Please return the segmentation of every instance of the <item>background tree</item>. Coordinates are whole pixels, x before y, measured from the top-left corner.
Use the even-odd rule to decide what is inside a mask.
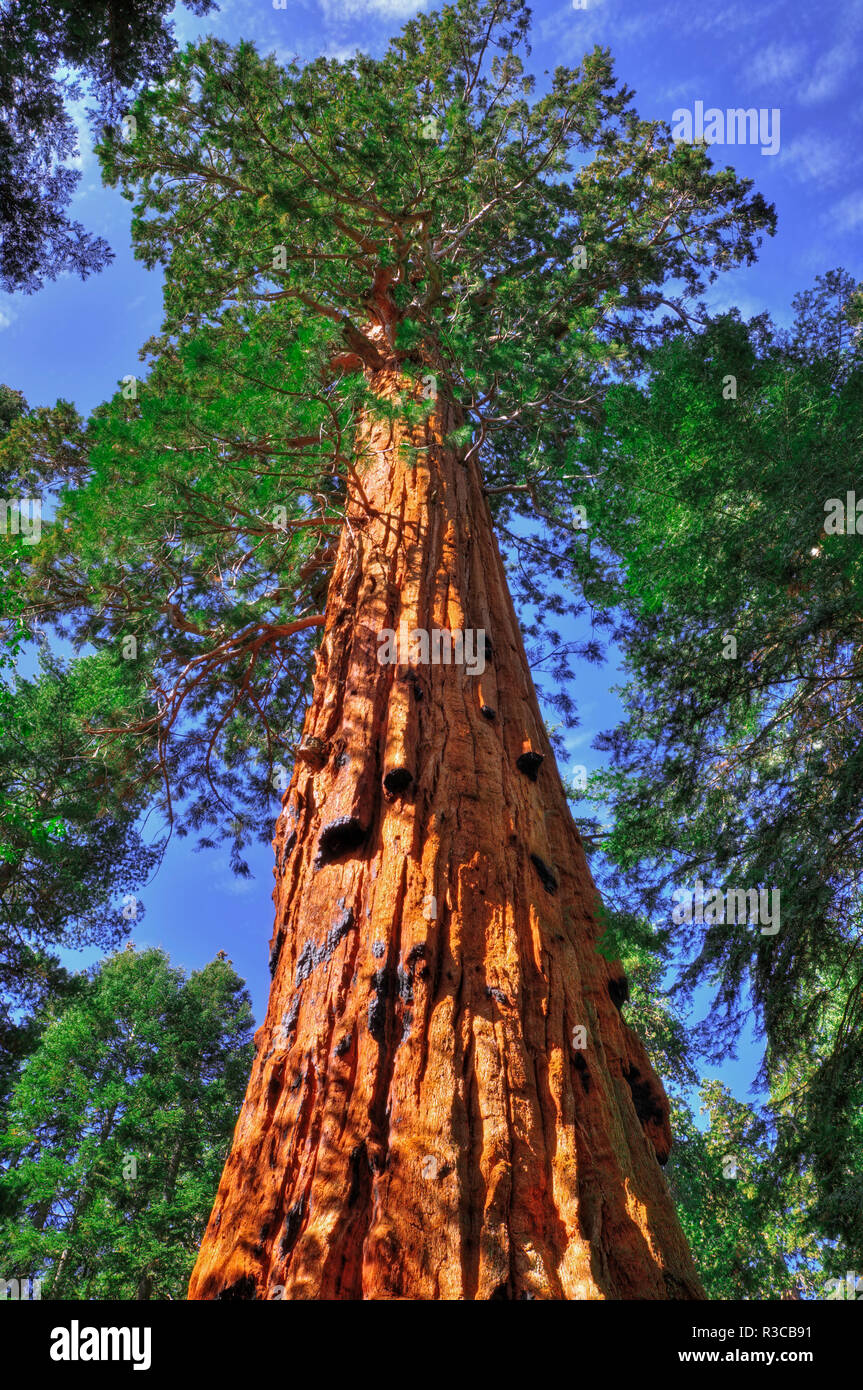
[[[64,271],[73,271],[83,277],[102,268],[112,256],[107,243],[70,219],[66,211],[81,173],[63,162],[78,153],[78,135],[71,105],[86,96],[93,104],[87,115],[98,134],[105,124],[119,125],[134,92],[163,73],[173,50],[172,29],[166,18],[173,6],[170,0],[68,0],[60,6],[48,0],[4,0],[0,8],[0,283],[5,290],[32,292]],[[187,8],[202,16],[216,7],[211,0],[183,0]]]
[[[526,577],[535,587],[539,563],[563,580],[576,572],[569,508],[586,483],[577,443],[612,376],[634,374],[708,279],[752,255],[773,213],[731,170],[713,171],[703,149],[674,145],[664,124],[639,120],[604,51],[551,75],[539,99],[523,69],[529,14],[517,0],[465,1],[408,24],[382,57],[287,66],[211,41],[180,56],[167,83],[135,103],[136,139],[104,142],[105,173],[137,201],[133,229],[139,255],[166,268],[165,326],[148,347],[149,373],[103,409],[79,441],[80,477],[33,563],[34,611],[62,620],[99,647],[131,621],[151,653],[156,716],[117,720],[104,739],[155,730],[166,801],[175,777],[190,797],[202,783],[218,798],[238,756],[288,733],[299,687],[289,688],[285,652],[309,679],[310,632],[322,628],[310,704],[276,836],[277,877],[271,996],[247,1100],[192,1286],[193,1297],[264,1297],[279,1285],[293,1298],[699,1297],[701,1291],[655,1159],[668,1156],[667,1101],[636,1036],[620,1019],[620,969],[599,955],[595,891],[552,757],[493,531],[489,494],[505,523],[518,506],[549,530]],[[460,667],[378,662],[377,637],[400,627],[483,630],[486,668],[479,682]],[[186,762],[174,729],[182,705],[204,756]]]
[[[65,663],[51,655],[43,632],[27,624],[23,582],[30,545],[9,526],[0,538],[0,590],[6,622],[0,660],[0,974],[0,1096],[4,1095],[14,1071],[38,1037],[39,1019],[77,984],[58,963],[57,947],[116,946],[142,912],[130,891],[144,881],[158,862],[163,845],[145,843],[136,824],[144,799],[135,791],[131,775],[140,740],[114,743],[110,758],[90,730],[110,720],[114,711],[147,706],[135,663],[123,659],[122,645]],[[41,498],[45,485],[39,440],[50,439],[53,478],[75,476],[62,464],[63,444],[73,417],[64,403],[52,411],[29,411],[21,394],[4,387],[0,393],[0,487],[4,499]],[[21,651],[39,637],[39,675],[28,681],[16,672]]]
[[[251,1011],[248,993],[222,952],[206,968],[187,977],[160,951],[127,949],[96,966],[81,997],[48,1026],[14,1087],[6,1132],[0,1143],[2,1205],[6,1216],[0,1228],[3,1268],[16,1278],[41,1277],[43,1299],[182,1298],[239,1107],[251,1057]]]
[[[764,316],[745,326],[734,312],[657,352],[646,388],[614,387],[589,445],[598,541],[606,543],[604,584],[623,604],[620,636],[627,657],[626,721],[600,743],[612,752],[612,771],[594,778],[592,791],[606,798],[615,825],[602,848],[619,872],[608,880],[614,902],[667,923],[672,885],[779,887],[782,926],[775,936],[721,923],[693,924],[679,943],[682,990],[710,982],[717,993],[698,1040],[718,1057],[728,1052],[750,1008],[767,1041],[763,1077],[770,1091],[778,1175],[811,1174],[804,1200],[817,1229],[851,1268],[863,1259],[863,1171],[858,1160],[863,1073],[860,864],[863,830],[860,684],[863,557],[858,533],[847,525],[848,494],[859,488],[863,387],[858,291],[847,274],[832,271],[796,299],[793,329],[779,333]],[[831,500],[841,499],[841,530]]]

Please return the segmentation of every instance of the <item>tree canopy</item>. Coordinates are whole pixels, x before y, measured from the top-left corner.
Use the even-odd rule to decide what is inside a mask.
[[[463,1],[408,23],[383,56],[280,66],[244,42],[233,49],[213,38],[178,55],[167,80],[134,103],[135,138],[107,137],[100,149],[106,175],[134,201],[133,237],[139,257],[166,270],[164,330],[143,349],[147,368],[86,422],[42,418],[30,432],[44,482],[75,473],[32,563],[37,612],[74,639],[115,650],[125,635],[137,637],[142,684],[156,699],[155,713],[131,709],[108,728],[155,736],[155,754],[138,764],[143,781],[157,773],[170,816],[187,796],[185,827],[230,829],[238,868],[244,838],[272,797],[272,769],[294,741],[347,489],[358,487],[352,440],[363,410],[383,410],[360,370],[389,361],[428,393],[449,392],[459,411],[458,440],[481,453],[483,474],[503,528],[511,516],[552,528],[541,551],[514,540],[516,590],[548,594],[548,614],[583,610],[536,576],[574,577],[575,535],[569,512],[585,486],[577,442],[612,376],[637,373],[649,348],[687,314],[686,303],[723,269],[752,259],[761,231],[773,231],[773,211],[732,170],[715,171],[703,149],[673,144],[667,125],[639,120],[629,91],[616,82],[608,53],[597,49],[576,69],[558,68],[539,97],[524,67],[529,15],[519,0]],[[262,760],[257,776],[247,779],[249,757]]]
[[[103,238],[93,236],[68,216],[67,209],[81,174],[71,163],[79,151],[74,106],[86,95],[93,104],[86,113],[98,134],[106,124],[120,125],[134,90],[162,75],[173,51],[172,27],[166,18],[173,7],[171,0],[67,0],[61,5],[48,0],[3,0],[0,10],[0,284],[5,290],[31,293],[63,272],[73,271],[83,277],[104,267],[113,254]],[[201,16],[216,8],[212,0],[183,0],[188,9]]]

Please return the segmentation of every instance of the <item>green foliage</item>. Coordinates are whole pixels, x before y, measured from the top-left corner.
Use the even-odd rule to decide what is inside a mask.
[[[181,830],[206,830],[205,844],[234,826],[233,865],[243,873],[242,845],[272,816],[274,788],[267,769],[290,754],[304,704],[335,537],[357,475],[356,425],[363,413],[411,412],[409,398],[387,404],[363,375],[387,364],[415,382],[430,373],[455,409],[457,442],[480,451],[522,599],[534,607],[528,638],[539,638],[548,615],[581,609],[547,579],[576,579],[579,561],[564,510],[570,479],[579,472],[578,437],[612,375],[633,375],[685,300],[726,267],[751,260],[762,231],[773,231],[773,212],[743,179],[712,168],[704,151],[673,144],[667,125],[640,120],[605,51],[596,50],[576,69],[557,69],[548,94],[536,100],[524,64],[529,15],[521,0],[464,1],[408,23],[383,56],[279,65],[244,42],[233,48],[212,39],[177,56],[169,81],[146,90],[134,104],[135,138],[108,132],[99,149],[105,177],[134,202],[133,239],[144,264],[165,266],[165,321],[145,349],[146,371],[87,422],[41,421],[58,438],[40,457],[45,482],[65,482],[56,519],[32,560],[32,611],[99,649],[126,631],[138,635],[157,708],[145,731],[157,739],[145,752],[163,782],[162,808]],[[540,514],[552,537],[528,555],[506,524],[516,502],[531,526]],[[561,685],[574,651],[596,660],[596,643],[566,647],[552,630],[552,677]],[[697,234],[701,260],[686,246]]]
[[[74,270],[83,277],[100,268],[112,257],[106,242],[67,217],[66,210],[81,174],[62,162],[79,151],[76,126],[68,105],[87,91],[93,105],[87,113],[98,131],[107,122],[119,122],[134,89],[162,73],[173,50],[171,25],[166,21],[172,0],[66,0],[60,5],[44,0],[5,0],[0,13],[0,209],[0,284],[6,290],[32,292],[64,271]],[[213,0],[183,0],[195,14],[204,14],[214,8]]]
[[[684,1016],[662,983],[669,964],[668,953],[651,935],[649,924],[624,914],[610,914],[606,938],[615,935],[629,982],[629,999],[625,1007],[627,1022],[636,1029],[669,1093],[674,1143],[665,1173],[702,1282],[710,1299],[776,1299],[796,1293],[824,1298],[828,1273],[843,1267],[841,1254],[819,1237],[818,1217],[812,1202],[815,1184],[811,1167],[790,1170],[783,1161],[782,1144],[769,1109],[739,1103],[720,1082],[700,1077],[701,1063]],[[697,1099],[707,1122],[700,1122],[693,1108]]]
[[[215,1192],[252,1059],[250,1004],[246,989],[223,955],[187,978],[155,948],[138,953],[129,948],[96,967],[81,997],[50,1023],[15,1085],[0,1149],[0,1263],[6,1277],[43,1279],[42,1296],[53,1299],[182,1298]]]
[[[797,299],[793,330],[779,334],[764,317],[744,326],[735,312],[658,351],[643,392],[627,384],[609,391],[604,422],[589,440],[597,536],[608,548],[628,674],[625,724],[599,742],[613,754],[611,770],[594,778],[590,794],[605,798],[615,821],[602,849],[617,871],[607,879],[616,902],[668,926],[672,886],[775,887],[781,891],[781,927],[774,936],[720,922],[676,928],[674,949],[685,994],[703,982],[717,991],[698,1041],[719,1057],[731,1050],[745,1012],[753,1005],[767,1041],[764,1073],[779,1134],[778,1167],[789,1178],[803,1166],[812,1178],[806,1201],[824,1238],[840,1242],[851,1267],[863,1260],[863,1172],[858,1161],[863,1088],[863,968],[861,962],[860,858],[863,841],[861,711],[863,559],[859,535],[826,531],[829,501],[857,488],[863,428],[863,344],[856,324],[859,297],[850,278],[834,271]],[[736,377],[737,399],[722,387]]]
[[[129,703],[129,669],[105,652],[64,665],[45,650],[40,657],[41,675],[33,682],[15,676],[11,685],[2,687],[3,736],[0,740],[0,776],[4,789],[0,813],[0,1023],[5,1069],[24,1055],[33,1038],[32,1017],[69,983],[55,953],[58,947],[115,946],[131,928],[119,900],[149,876],[161,856],[162,846],[145,844],[136,825],[143,799],[135,784],[133,752],[115,743],[110,757],[99,757],[88,722]]]
[[[140,722],[150,707],[139,669],[123,660],[116,644],[64,665],[40,640],[38,677],[29,681],[18,676],[18,659],[38,633],[27,601],[26,580],[33,548],[10,530],[0,537],[0,605],[5,622],[0,630],[0,1029],[0,1097],[38,1035],[40,1017],[50,1000],[66,995],[73,986],[55,953],[60,946],[116,946],[130,928],[117,899],[146,879],[158,861],[162,846],[146,846],[135,824],[151,793],[136,764],[142,747],[142,733],[97,737],[95,727]],[[21,394],[2,387],[0,394],[0,493],[7,498],[40,496],[47,452],[52,457],[51,476],[74,478],[75,413],[62,402],[54,411],[29,411]]]

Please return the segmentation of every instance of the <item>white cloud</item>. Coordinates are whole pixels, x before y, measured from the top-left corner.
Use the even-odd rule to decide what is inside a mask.
[[[853,78],[859,70],[859,39],[863,26],[863,3],[859,0],[851,0],[842,8],[833,45],[817,60],[809,82],[800,93],[800,100],[805,104],[812,104],[830,99],[839,94],[849,78]]]
[[[807,63],[807,52],[803,45],[777,42],[768,45],[762,52],[758,53],[748,66],[748,78],[751,82],[775,85],[794,80]]]
[[[8,328],[18,315],[6,304],[0,302],[0,331]]]
[[[344,62],[355,57],[358,45],[356,43],[350,44],[328,43],[322,51],[322,56],[341,62]]]
[[[810,81],[805,85],[800,94],[800,101],[804,104],[813,104],[833,98],[842,89],[846,78],[855,72],[859,65],[859,56],[853,47],[846,43],[840,43],[833,47],[817,61]]]
[[[260,886],[258,881],[254,879],[241,878],[234,875],[220,879],[216,884],[217,891],[232,896],[245,896],[260,891]]]
[[[846,177],[849,169],[849,158],[846,144],[832,137],[807,132],[783,146],[779,158],[780,165],[793,177],[803,182],[810,181],[825,185],[831,185]]]
[[[349,19],[374,15],[389,19],[397,19],[410,17],[426,7],[428,0],[319,0],[326,20]]]
[[[655,8],[648,13],[628,14],[626,0],[588,0],[585,9],[574,9],[571,0],[564,0],[564,4],[551,15],[538,20],[536,33],[543,41],[553,43],[558,47],[561,57],[571,61],[580,57],[598,43],[610,44],[614,51],[622,44],[650,35],[654,37],[663,24],[671,22],[674,6],[666,7],[658,13]]]
[[[834,230],[841,232],[851,231],[863,225],[863,192],[859,191],[848,195],[833,206],[829,213],[828,218]]]

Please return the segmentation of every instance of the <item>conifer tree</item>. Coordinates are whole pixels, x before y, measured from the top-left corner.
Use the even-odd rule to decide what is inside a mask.
[[[605,51],[544,77],[540,96],[524,68],[530,15],[520,0],[462,0],[407,24],[382,57],[286,65],[211,40],[179,56],[169,81],[135,103],[135,140],[104,142],[104,169],[135,202],[133,239],[145,264],[165,266],[165,324],[146,349],[147,368],[94,416],[76,443],[83,480],[65,491],[56,524],[32,561],[52,616],[97,645],[134,631],[157,711],[104,728],[105,740],[155,732],[164,803],[185,828],[230,827],[236,859],[267,802],[269,766],[285,796],[277,824],[271,995],[244,1108],[191,1285],[192,1298],[696,1298],[703,1296],[659,1166],[669,1151],[668,1102],[637,1037],[622,1020],[623,972],[599,952],[599,904],[543,721],[498,542],[547,618],[565,607],[554,586],[577,576],[586,488],[579,443],[614,375],[631,376],[721,269],[749,261],[774,214],[732,170],[715,171],[703,149],[673,143],[667,125],[640,120]],[[477,641],[469,661],[434,660],[429,643],[442,633]]]

